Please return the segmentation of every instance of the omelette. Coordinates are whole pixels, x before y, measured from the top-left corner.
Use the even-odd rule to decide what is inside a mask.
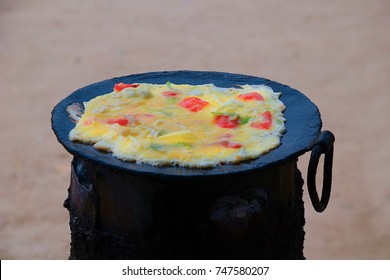
[[[279,98],[281,93],[265,85],[240,85],[230,88],[218,87],[212,84],[195,85],[166,83],[167,84],[150,84],[146,83],[126,84],[122,82],[114,85],[113,92],[98,96],[84,104],[84,112],[74,128],[69,132],[69,139],[93,145],[96,149],[110,152],[121,160],[158,166],[165,165],[201,168],[211,167],[222,164],[235,163],[257,158],[280,145],[281,138],[285,130],[284,105]]]

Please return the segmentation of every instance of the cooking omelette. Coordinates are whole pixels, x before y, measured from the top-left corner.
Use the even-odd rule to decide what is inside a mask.
[[[202,168],[227,163],[234,163],[256,158],[280,145],[280,139],[285,129],[283,112],[286,106],[278,99],[281,94],[264,85],[243,85],[232,88],[217,87],[212,84],[197,85],[177,84],[168,82],[164,84],[129,84],[121,83],[115,84],[112,92],[97,97],[84,103],[85,111],[69,134],[69,140],[92,144],[96,149],[108,151],[121,160],[154,165],[173,165]]]

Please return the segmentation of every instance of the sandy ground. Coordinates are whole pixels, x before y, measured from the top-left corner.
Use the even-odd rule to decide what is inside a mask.
[[[308,259],[390,259],[390,186],[388,175],[390,168],[389,92],[390,64],[390,2],[386,0],[363,0],[323,1],[319,0],[215,1],[176,0],[148,1],[111,0],[107,1],[0,0],[0,84],[1,88],[0,121],[0,259],[66,259],[69,255],[70,236],[67,211],[61,206],[67,194],[71,157],[56,140],[50,126],[50,111],[59,101],[75,90],[88,84],[116,76],[160,70],[212,70],[261,76],[287,84],[302,91],[320,108],[325,129],[331,130],[336,136],[333,189],[329,208],[322,215],[315,212],[305,191],[306,213],[306,229],[305,254]],[[299,159],[299,167],[305,174],[309,154]]]

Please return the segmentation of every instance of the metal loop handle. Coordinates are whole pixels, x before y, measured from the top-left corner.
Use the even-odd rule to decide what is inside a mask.
[[[317,137],[311,146],[312,148],[308,169],[307,180],[308,190],[314,209],[318,212],[323,212],[326,208],[330,199],[332,179],[332,168],[333,162],[334,144],[335,138],[333,134],[329,131],[322,131]],[[323,184],[321,198],[320,200],[316,188],[316,177],[317,169],[320,157],[324,153],[323,178]]]

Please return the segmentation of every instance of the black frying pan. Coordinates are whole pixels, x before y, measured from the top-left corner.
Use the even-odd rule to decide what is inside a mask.
[[[246,172],[260,169],[294,159],[312,149],[313,143],[319,134],[322,124],[319,110],[307,97],[300,92],[288,86],[263,78],[245,75],[219,72],[187,71],[163,71],[138,74],[114,78],[92,84],[77,90],[57,104],[52,112],[52,127],[59,141],[69,153],[101,164],[135,173],[147,173],[151,175],[174,176],[212,176]],[[130,83],[149,83],[164,84],[168,81],[178,84],[188,84],[195,85],[212,83],[219,87],[233,87],[237,85],[252,84],[263,84],[269,86],[276,92],[281,92],[281,99],[287,108],[284,112],[286,120],[286,131],[282,138],[281,145],[256,159],[236,164],[227,164],[205,169],[201,169],[171,166],[158,167],[122,161],[114,157],[109,153],[98,151],[91,145],[73,142],[68,139],[69,132],[76,124],[70,120],[66,107],[74,103],[81,104],[97,96],[111,92],[114,85],[119,82]]]

